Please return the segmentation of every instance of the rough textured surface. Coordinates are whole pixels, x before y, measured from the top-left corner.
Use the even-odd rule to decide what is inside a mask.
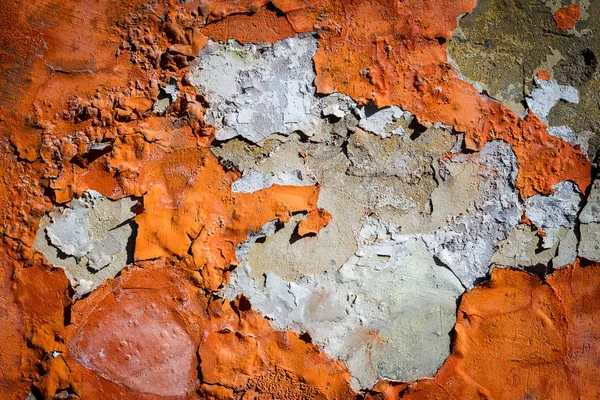
[[[461,74],[478,87],[519,114],[526,110],[523,101],[535,88],[534,78],[539,70],[543,70],[560,85],[572,86],[578,90],[580,102],[576,104],[560,102],[549,114],[550,126],[570,126],[582,142],[589,141],[590,145],[586,152],[590,160],[594,160],[599,143],[598,126],[600,115],[598,106],[600,77],[597,73],[597,58],[600,51],[600,38],[597,32],[597,16],[600,11],[600,4],[593,1],[576,2],[581,9],[581,16],[575,29],[569,32],[563,32],[557,27],[552,17],[558,10],[569,4],[553,0],[538,2],[507,2],[503,0],[481,0],[471,12],[463,17],[448,44],[448,52]]]
[[[199,54],[197,64],[192,66],[189,79],[210,104],[205,116],[206,122],[217,127],[216,140],[230,139],[239,136],[256,143],[272,133],[288,134],[298,130],[302,131],[309,135],[318,128],[320,117],[316,99],[313,95],[312,83],[315,77],[312,65],[312,59],[317,49],[316,40],[309,35],[304,35],[278,41],[272,46],[267,45],[259,46],[252,44],[240,45],[232,41],[224,44],[210,42]]]
[[[356,250],[355,234],[362,226],[361,218],[370,212],[375,212],[383,218],[402,225],[404,230],[409,233],[433,230],[445,224],[447,216],[461,214],[471,200],[456,196],[457,205],[444,205],[444,191],[435,197],[440,205],[430,225],[421,220],[422,213],[431,213],[430,194],[436,187],[436,159],[451,150],[456,141],[444,127],[432,128],[412,139],[413,129],[407,127],[406,132],[384,140],[357,127],[357,119],[350,114],[327,126],[332,132],[324,132],[319,142],[304,142],[298,134],[287,137],[274,135],[254,146],[235,139],[215,147],[214,151],[226,164],[235,166],[249,175],[255,174],[247,171],[260,171],[263,176],[275,176],[282,170],[299,170],[304,181],[321,183],[317,205],[333,215],[331,221],[316,237],[309,236],[298,241],[290,240],[295,230],[295,224],[287,224],[262,243],[257,243],[249,253],[253,276],[259,276],[265,271],[277,272],[280,277],[296,279],[303,274],[320,272],[343,264]],[[451,187],[460,186],[460,180],[449,178],[448,182]],[[343,148],[347,139],[347,156]],[[355,133],[347,132],[348,128],[355,129]],[[469,187],[478,186],[470,182]]]
[[[342,0],[128,1],[15,1],[0,5],[0,222],[0,331],[0,397],[10,399],[356,399],[364,397],[473,398],[598,398],[598,258],[597,184],[600,114],[598,2],[471,0],[447,1]],[[524,270],[502,269],[504,263]]]
[[[105,280],[115,277],[127,264],[133,262],[133,244],[135,240],[136,226],[134,220],[137,201],[128,197],[115,201],[108,200],[95,191],[84,192],[81,198],[72,200],[68,206],[55,209],[41,219],[34,247],[45,255],[47,260],[56,267],[64,268],[72,286],[75,290],[75,299],[92,290]]]
[[[498,268],[494,270],[491,281],[464,295],[458,312],[453,353],[433,379],[422,380],[410,385],[399,385],[382,382],[375,387],[368,399],[436,399],[459,398],[546,398],[551,399],[596,398],[600,393],[595,380],[600,372],[600,366],[596,357],[598,328],[595,322],[599,283],[596,277],[600,265],[581,266],[577,263],[558,271],[544,281],[523,272]],[[490,351],[494,354],[493,359],[488,356]]]
[[[296,282],[288,282],[271,273],[266,274],[264,282],[251,278],[248,271],[251,267],[246,263],[236,269],[231,282],[224,292],[230,299],[242,293],[248,296],[253,308],[272,321],[273,326],[278,329],[290,328],[300,333],[305,332],[331,357],[343,360],[352,375],[354,389],[369,388],[379,379],[410,380],[433,374],[448,355],[450,339],[449,333],[455,321],[455,304],[463,289],[459,281],[448,269],[438,265],[422,239],[400,234],[397,227],[389,227],[372,220],[361,230],[357,253],[338,270],[332,269],[323,274],[304,278]]]
[[[558,184],[554,187],[554,193],[549,196],[536,195],[528,199],[525,204],[526,210],[525,212],[527,217],[532,223],[541,228],[557,228],[561,226],[569,228],[573,227],[582,203],[582,197],[577,187],[570,182],[566,181]]]
[[[548,119],[551,109],[560,101],[564,101],[576,104],[580,103],[577,90],[570,86],[560,85],[551,80],[545,80],[535,79],[536,87],[528,96],[526,100],[528,108],[545,123],[548,124]]]
[[[338,269],[330,269],[319,275],[309,275],[294,282],[286,282],[259,264],[259,270],[265,273],[264,281],[253,271],[256,258],[251,257],[233,272],[233,280],[224,292],[231,299],[241,292],[248,296],[254,308],[270,319],[277,328],[292,328],[300,332],[307,331],[313,339],[330,356],[344,360],[353,375],[355,388],[370,388],[378,379],[412,380],[438,369],[448,348],[449,327],[444,316],[453,313],[455,300],[463,291],[462,286],[472,287],[478,280],[485,278],[496,244],[506,237],[519,220],[522,210],[513,186],[517,172],[514,156],[506,143],[490,142],[479,156],[460,160],[456,158],[446,167],[445,178],[437,190],[449,190],[454,167],[462,173],[470,168],[472,176],[464,176],[463,180],[473,179],[475,188],[481,190],[481,197],[472,204],[458,205],[459,214],[446,222],[450,226],[421,234],[403,235],[400,228],[372,222],[363,226],[359,235],[358,252]],[[377,332],[378,350],[364,350],[366,344],[348,333],[363,328]],[[434,203],[432,216],[442,219],[455,210],[442,202],[449,196],[443,195]],[[390,359],[398,361],[403,367],[399,369],[389,366]],[[407,317],[400,327],[393,316]],[[274,234],[270,226],[262,230],[265,236]],[[427,276],[413,275],[407,271],[421,270]],[[445,302],[429,304],[429,296]],[[373,366],[366,369],[363,360],[365,356]],[[419,340],[410,339],[416,332],[421,332]],[[440,328],[425,327],[426,320]],[[481,174],[487,174],[488,180],[478,180]],[[325,301],[329,304],[326,309],[318,306]],[[440,319],[431,317],[439,311]],[[256,241],[253,234],[247,243]],[[421,269],[429,265],[429,272]]]
[[[486,144],[479,157],[464,160],[466,165],[481,164],[473,176],[484,177],[478,185],[482,193],[481,198],[468,208],[464,214],[453,220],[449,227],[441,229],[424,238],[438,259],[452,270],[466,287],[471,288],[488,273],[490,261],[498,242],[505,239],[517,223],[522,212],[522,207],[513,186],[517,171],[515,156],[505,142],[496,141]]]
[[[580,241],[578,251],[580,256],[593,261],[600,262],[600,179],[596,178],[593,186],[587,200],[587,203],[579,215],[579,219],[581,223],[580,228]]]
[[[574,262],[577,256],[577,246],[580,245],[573,229],[567,229],[563,227],[541,230],[526,224],[519,224],[511,232],[507,239],[499,243],[498,248],[491,261],[499,265],[523,268],[531,272],[544,274],[550,271],[550,267],[559,268]]]

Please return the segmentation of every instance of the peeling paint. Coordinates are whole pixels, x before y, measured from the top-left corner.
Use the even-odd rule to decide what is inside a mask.
[[[313,82],[315,75],[312,65],[312,60],[317,48],[316,40],[308,34],[275,42],[273,45],[241,45],[231,41],[226,44],[210,43],[200,52],[196,64],[192,66],[190,79],[192,84],[205,96],[210,105],[206,115],[206,122],[217,127],[217,140],[224,140],[240,136],[256,143],[272,133],[288,134],[299,130],[310,136],[318,127],[320,112],[318,108],[318,101],[314,96]]]
[[[600,180],[596,179],[593,185],[585,206],[579,215],[579,219],[581,223],[580,228],[580,241],[578,249],[579,256],[593,261],[600,262]]]
[[[241,292],[248,296],[253,308],[268,318],[277,329],[292,329],[300,333],[308,332],[314,343],[318,344],[330,357],[343,360],[353,376],[353,389],[370,388],[378,379],[411,380],[433,374],[447,356],[450,342],[449,332],[454,322],[455,302],[464,290],[457,278],[446,268],[439,266],[421,239],[400,234],[398,228],[388,227],[373,220],[361,229],[359,248],[356,254],[338,270],[330,270],[323,274],[303,278],[297,282],[288,282],[271,273],[266,274],[264,283],[249,276],[250,265],[244,263],[235,271],[230,284],[223,293],[231,299]]]
[[[535,3],[494,0],[423,1],[357,0],[151,2],[103,0],[80,3],[18,0],[0,8],[1,77],[0,116],[0,188],[0,331],[4,332],[0,356],[0,398],[296,399],[477,398],[599,398],[596,332],[600,228],[597,181],[599,140],[597,27],[600,3],[581,0],[570,6],[554,0]]]

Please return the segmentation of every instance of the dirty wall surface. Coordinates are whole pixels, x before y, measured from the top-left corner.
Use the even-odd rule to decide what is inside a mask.
[[[17,1],[0,3],[0,166],[1,300],[0,399],[595,399],[600,397],[600,74],[600,3],[595,1],[356,0],[100,1]]]

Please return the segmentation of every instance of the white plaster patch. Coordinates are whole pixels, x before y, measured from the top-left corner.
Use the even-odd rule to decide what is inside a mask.
[[[396,106],[392,106],[386,108],[380,109],[367,117],[365,113],[365,108],[359,109],[360,117],[359,127],[366,131],[373,133],[383,138],[388,138],[395,134],[399,135],[404,133],[403,127],[392,127],[391,125],[402,118],[406,121],[409,121],[413,114],[403,110]]]

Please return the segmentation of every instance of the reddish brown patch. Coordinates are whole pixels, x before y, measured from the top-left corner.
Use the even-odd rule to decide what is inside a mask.
[[[81,383],[84,387],[79,396],[85,396],[86,387],[100,377],[133,392],[147,393],[158,396],[184,397],[199,387],[197,371],[198,362],[195,353],[200,335],[190,319],[194,310],[203,306],[184,283],[180,289],[176,284],[178,277],[170,273],[163,274],[150,270],[135,275],[127,274],[118,284],[113,293],[107,288],[76,304],[72,311],[73,335],[69,343],[69,355],[82,370],[83,375],[92,378],[90,383],[87,378]],[[187,302],[188,310],[181,306],[179,302]],[[161,290],[156,290],[158,281],[162,285]],[[155,272],[150,277],[149,272]]]
[[[581,10],[580,6],[576,4],[569,5],[571,6],[561,8],[552,16],[558,28],[564,31],[574,28],[581,15]]]
[[[320,230],[329,224],[333,216],[327,211],[323,209],[319,208],[312,211],[302,220],[298,224],[298,235],[302,237],[309,234],[318,234]]]
[[[5,244],[0,252],[0,295],[2,299],[0,303],[0,328],[2,332],[3,345],[0,349],[0,397],[5,398],[17,397],[25,398],[29,391],[29,385],[26,379],[32,379],[33,366],[36,360],[36,353],[27,348],[27,344],[23,337],[31,333],[29,332],[25,315],[18,305],[17,295],[13,289],[13,275],[19,264],[10,258]]]

